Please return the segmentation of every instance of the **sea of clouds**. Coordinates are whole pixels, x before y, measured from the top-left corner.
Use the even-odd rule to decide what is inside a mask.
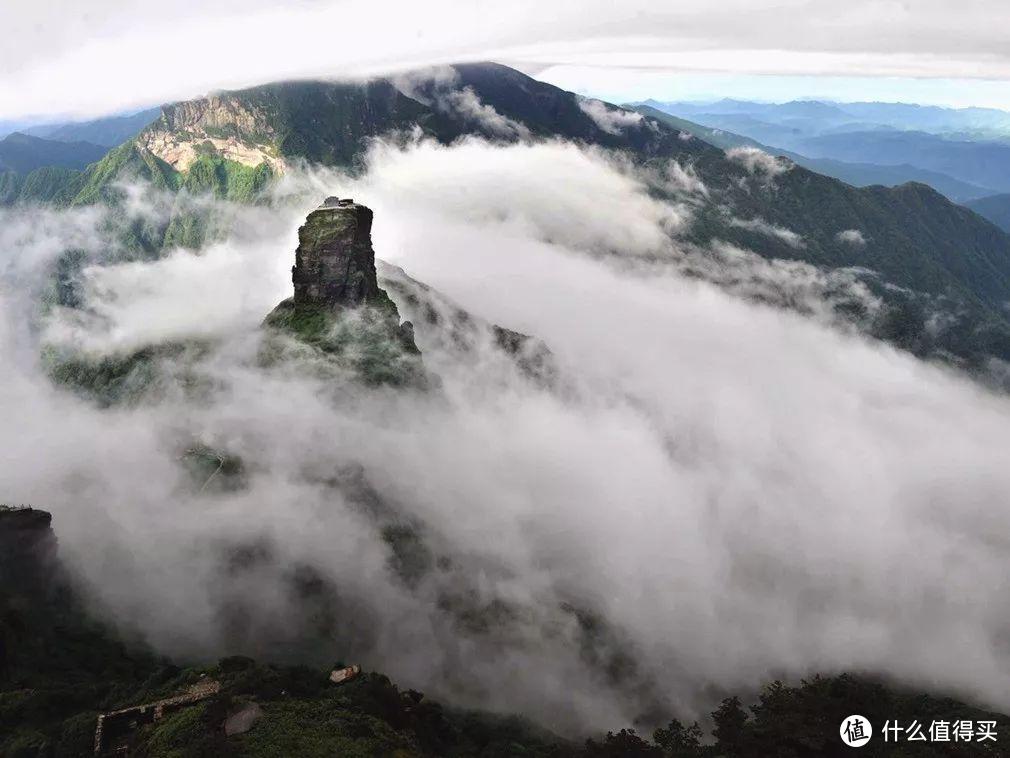
[[[244,652],[268,659],[357,662],[454,703],[519,712],[566,733],[624,726],[654,704],[688,719],[708,711],[718,695],[817,672],[865,671],[1010,707],[1005,558],[1010,530],[1006,445],[1010,400],[837,325],[827,302],[840,288],[874,306],[858,283],[799,264],[775,264],[726,245],[699,251],[678,238],[706,193],[678,166],[680,202],[666,202],[649,189],[659,181],[597,151],[560,143],[494,145],[471,139],[449,147],[411,140],[376,143],[360,176],[304,169],[285,177],[268,206],[221,206],[232,232],[199,251],[169,250],[155,261],[120,260],[112,222],[102,210],[4,210],[0,222],[1,499],[52,510],[62,552],[95,608],[160,651],[187,660]],[[258,363],[261,319],[289,293],[297,226],[329,194],[352,197],[373,209],[376,255],[474,316],[475,340],[466,355],[420,319],[415,328],[426,367],[440,378],[437,390],[368,388]],[[48,381],[39,358],[41,345],[71,346],[94,355],[122,354],[147,345],[197,339],[209,346],[194,369],[204,380],[199,398],[172,386],[141,402],[101,408]],[[197,441],[243,459],[244,486],[217,491],[191,487],[180,453]],[[559,382],[531,378],[496,348],[484,321],[533,335],[549,347]],[[384,528],[391,518],[416,532],[444,564],[411,584],[396,575]],[[83,309],[39,308],[56,257],[71,247],[86,253]],[[135,189],[130,213],[154,218],[171,204],[152,190]],[[293,567],[307,568],[327,589],[309,601],[290,588]],[[347,481],[358,480],[392,517],[365,508]],[[494,622],[484,627],[461,620],[460,607],[479,609]],[[329,613],[328,637],[307,632]],[[803,312],[771,306],[777,292]]]

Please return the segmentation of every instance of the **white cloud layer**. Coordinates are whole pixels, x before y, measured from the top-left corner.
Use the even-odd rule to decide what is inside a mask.
[[[795,232],[786,228],[772,224],[759,217],[748,219],[742,219],[731,217],[727,223],[732,226],[779,239],[785,242],[792,247],[801,249],[805,244],[802,236]]]
[[[499,137],[529,139],[530,133],[526,126],[500,114],[491,106],[481,102],[479,97],[470,86],[459,88],[459,74],[450,66],[438,66],[399,74],[392,79],[394,83],[402,93],[440,111],[457,117],[470,127],[475,127],[490,135]]]
[[[422,5],[394,0],[360,3],[340,0],[278,4],[266,0],[197,2],[192,0],[159,5],[103,0],[83,4],[62,0],[46,4],[14,0],[0,6],[4,43],[0,48],[0,118],[62,114],[87,115],[197,96],[216,88],[231,88],[293,77],[351,77],[461,61],[495,59],[538,70],[553,64],[571,64],[607,71],[622,67],[644,70],[1010,79],[1010,58],[1000,22],[1006,12],[1000,0],[925,0],[914,4],[860,0],[841,6],[808,0],[768,3],[728,0],[715,6],[696,0],[674,4],[636,0],[618,5],[600,0],[463,4],[437,0]]]
[[[615,108],[611,108],[601,101],[589,98],[580,98],[579,107],[585,113],[602,129],[611,134],[621,134],[625,129],[641,125],[644,119],[642,115],[636,112]]]
[[[197,368],[209,380],[201,403],[182,403],[170,392],[157,404],[101,411],[53,389],[37,374],[35,334],[26,328],[20,295],[41,264],[69,244],[100,255],[109,242],[76,211],[32,225],[12,211],[0,218],[0,363],[4,499],[52,509],[63,549],[100,604],[168,653],[212,655],[242,650],[271,659],[297,650],[303,607],[284,590],[283,570],[303,564],[340,588],[341,625],[319,657],[355,660],[457,703],[518,710],[560,729],[625,726],[650,694],[688,718],[710,706],[713,689],[752,687],[772,676],[800,676],[814,671],[867,670],[1010,706],[1010,665],[1005,646],[1005,538],[1010,532],[1005,444],[1010,404],[965,380],[795,314],[749,303],[681,273],[687,252],[669,238],[671,212],[621,165],[566,144],[494,146],[471,140],[456,146],[378,146],[356,180],[328,172],[290,175],[281,189],[300,201],[257,209],[256,245],[240,235],[197,255],[178,253],[160,262],[92,270],[88,304],[104,317],[88,335],[97,350],[164,337],[211,336],[218,342]],[[555,391],[529,382],[483,340],[467,361],[419,320],[417,334],[427,365],[443,378],[436,395],[358,389],[256,367],[257,331],[264,309],[288,292],[295,225],[326,194],[351,195],[374,209],[377,253],[482,318],[541,337],[553,351],[563,382]],[[327,483],[356,466],[381,497],[425,525],[426,540],[453,562],[408,590],[388,570],[389,547],[350,494]],[[215,495],[188,490],[177,460],[179,447],[196,438],[243,457],[248,487]],[[746,252],[724,246],[710,264],[750,288],[774,280],[811,292],[830,283],[802,264],[767,266]],[[618,649],[641,664],[628,682],[614,683],[580,657],[579,628],[564,604],[593,611],[612,633],[604,653]],[[486,605],[496,600],[515,610],[484,634],[469,632],[442,610],[446,596]],[[222,545],[252,541],[268,543],[274,558],[244,572],[222,570]],[[241,630],[224,623],[224,607],[245,612]]]
[[[848,229],[840,231],[836,235],[836,239],[840,242],[852,245],[852,246],[861,247],[865,245],[866,241],[865,237],[861,231],[857,229]]]
[[[789,170],[792,165],[787,159],[772,155],[758,148],[747,146],[733,147],[726,151],[727,158],[744,166],[751,174],[764,177],[769,180]]]

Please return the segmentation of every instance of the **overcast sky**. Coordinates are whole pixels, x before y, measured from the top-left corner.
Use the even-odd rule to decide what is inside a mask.
[[[90,116],[200,95],[212,89],[245,86],[283,78],[359,76],[428,64],[489,59],[515,64],[554,83],[613,100],[730,95],[779,100],[807,96],[910,100],[963,106],[971,104],[1010,108],[1010,49],[1004,42],[1009,13],[1003,0],[854,0],[844,3],[804,0],[679,0],[526,0],[456,3],[440,0],[426,2],[314,0],[177,0],[167,3],[108,0],[8,0],[0,5],[0,119],[47,116]]]

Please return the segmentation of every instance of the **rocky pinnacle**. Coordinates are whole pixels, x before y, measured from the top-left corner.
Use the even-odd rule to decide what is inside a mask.
[[[299,242],[292,271],[295,306],[313,305],[334,308],[355,308],[362,305],[385,305],[386,295],[380,288],[377,281],[371,237],[373,214],[371,210],[350,200],[331,197],[309,215],[299,230]]]
[[[293,270],[294,296],[280,303],[266,318],[265,326],[287,333],[327,354],[335,363],[352,370],[368,384],[424,385],[426,380],[410,321],[401,323],[397,307],[378,283],[371,238],[372,210],[350,200],[331,197],[309,215],[300,229]]]

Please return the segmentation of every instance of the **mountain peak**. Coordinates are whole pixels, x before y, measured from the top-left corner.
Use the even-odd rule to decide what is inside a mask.
[[[329,197],[315,210],[309,214],[304,225],[299,228],[299,243],[296,253],[296,263],[292,270],[295,305],[311,305],[329,308],[356,307],[368,304],[385,305],[386,295],[377,283],[374,253],[371,242],[372,210],[349,199]]]
[[[378,283],[374,252],[371,241],[372,210],[349,199],[330,197],[309,214],[300,229],[292,276],[295,296],[280,303],[267,317],[265,324],[269,329],[283,332],[317,349],[338,365],[348,369],[365,383],[423,386],[426,380],[410,321],[401,322],[397,307]]]

